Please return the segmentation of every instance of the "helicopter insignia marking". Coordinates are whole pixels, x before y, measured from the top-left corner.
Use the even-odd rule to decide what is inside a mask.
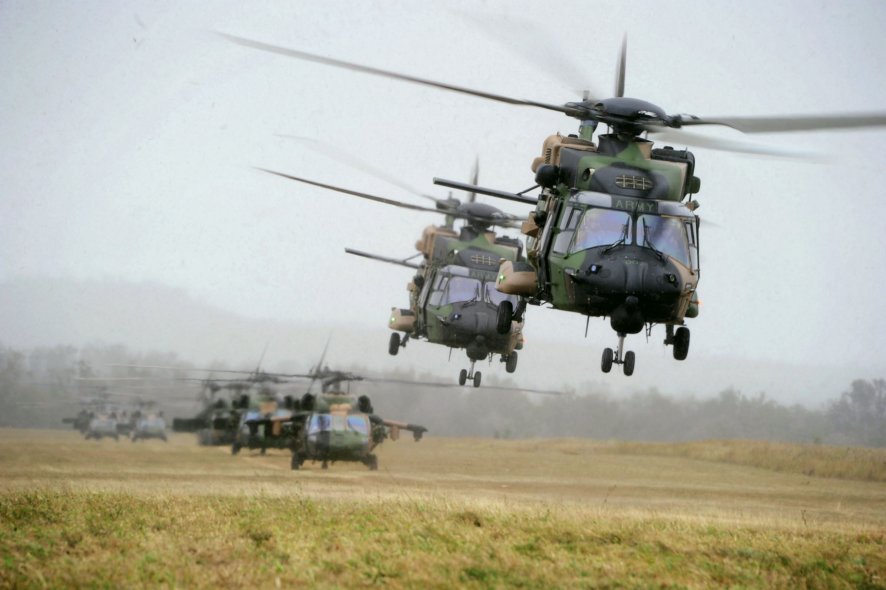
[[[656,213],[658,208],[656,201],[646,201],[618,198],[613,198],[612,204],[613,208],[632,212],[636,211],[642,213]]]
[[[498,261],[490,257],[492,256],[475,254],[470,257],[471,262],[478,265],[492,266]]]
[[[617,177],[615,181],[616,185],[624,189],[649,190],[653,188],[654,184],[650,179],[644,176],[626,175],[622,175]]]

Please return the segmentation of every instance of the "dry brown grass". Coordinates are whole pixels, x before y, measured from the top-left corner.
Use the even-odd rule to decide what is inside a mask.
[[[0,587],[146,587],[169,586],[200,587],[345,587],[383,585],[390,587],[763,587],[882,588],[886,583],[886,486],[879,482],[832,479],[644,451],[643,446],[613,450],[612,444],[581,441],[498,441],[479,439],[432,439],[384,444],[380,453],[381,471],[369,472],[363,466],[339,464],[324,472],[316,466],[292,473],[284,453],[231,457],[227,449],[198,448],[190,436],[174,436],[169,444],[83,441],[72,432],[0,431]]]

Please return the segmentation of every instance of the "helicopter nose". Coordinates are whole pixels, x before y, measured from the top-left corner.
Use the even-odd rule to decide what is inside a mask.
[[[631,313],[638,309],[639,305],[639,298],[633,295],[631,295],[625,298],[625,307],[628,312]]]

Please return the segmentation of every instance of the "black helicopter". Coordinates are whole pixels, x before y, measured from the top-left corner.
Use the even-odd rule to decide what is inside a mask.
[[[680,361],[688,356],[690,335],[684,320],[698,314],[699,242],[698,203],[690,198],[701,189],[692,152],[666,147],[653,149],[653,142],[640,136],[660,133],[677,143],[731,151],[743,151],[742,146],[686,133],[682,129],[705,125],[727,126],[745,133],[767,133],[886,126],[886,113],[837,114],[759,117],[699,117],[691,115],[672,115],[650,102],[624,96],[626,43],[622,44],[613,98],[586,97],[580,101],[555,104],[513,98],[339,60],[222,33],[227,40],[246,47],[298,59],[447,90],[514,105],[527,106],[559,112],[579,120],[578,134],[546,139],[543,153],[532,165],[540,195],[536,197],[435,178],[435,184],[535,206],[522,228],[527,237],[527,263],[502,262],[498,279],[498,290],[522,297],[512,311],[503,305],[499,317],[502,329],[511,320],[520,320],[527,304],[544,304],[590,317],[607,317],[618,336],[617,349],[605,348],[600,367],[608,373],[614,364],[622,364],[625,375],[634,373],[635,353],[624,350],[625,337],[664,323],[666,331],[665,345],[673,346],[673,357]],[[610,130],[594,139],[594,133],[601,122]]]

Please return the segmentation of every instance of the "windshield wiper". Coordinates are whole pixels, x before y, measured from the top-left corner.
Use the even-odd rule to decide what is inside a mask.
[[[642,220],[643,225],[644,237],[644,241],[643,245],[648,247],[652,249],[659,261],[664,262],[664,256],[662,252],[658,250],[652,242],[649,236],[648,226],[645,219]]]
[[[627,236],[629,223],[627,222],[623,225],[621,237],[617,241],[610,245],[605,248],[602,252],[602,254],[606,254],[615,248],[625,243]]]

